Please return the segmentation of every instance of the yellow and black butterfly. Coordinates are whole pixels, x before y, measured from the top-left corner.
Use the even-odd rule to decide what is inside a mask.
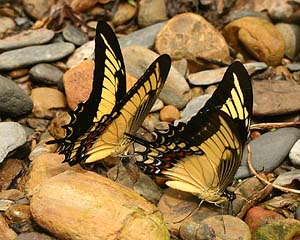
[[[143,75],[126,94],[126,81],[125,66],[118,41],[113,31],[106,22],[98,22],[96,30],[95,47],[95,65],[92,90],[88,100],[79,104],[77,108],[69,113],[71,120],[69,124],[65,125],[66,135],[64,138],[47,142],[51,144],[59,143],[59,153],[65,155],[64,162],[68,162],[71,166],[77,163],[89,163],[97,161],[109,156],[116,156],[125,152],[129,148],[130,141],[124,133],[134,134],[141,124],[150,110],[159,94],[166,80],[171,65],[171,61],[169,55],[162,55],[153,62]]]
[[[226,195],[226,188],[232,180],[240,164],[242,156],[243,148],[248,137],[253,105],[253,98],[251,81],[247,72],[240,62],[234,62],[228,68],[220,84],[212,96],[202,108],[186,123],[181,122],[176,126],[170,125],[168,130],[164,132],[155,132],[156,138],[154,142],[149,142],[134,136],[130,136],[134,141],[146,147],[146,150],[138,153],[143,157],[137,156],[136,164],[148,174],[159,175],[167,178],[166,184],[172,188],[192,193],[205,201],[215,203],[221,203],[227,201],[230,195]]]

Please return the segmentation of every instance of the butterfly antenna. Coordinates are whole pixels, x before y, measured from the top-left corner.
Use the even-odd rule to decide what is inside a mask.
[[[189,217],[193,215],[195,212],[199,210],[201,206],[204,201],[205,200],[201,200],[199,204],[194,208],[196,209],[194,209],[186,216],[182,219],[178,221],[172,223],[175,224],[180,223],[185,220]]]

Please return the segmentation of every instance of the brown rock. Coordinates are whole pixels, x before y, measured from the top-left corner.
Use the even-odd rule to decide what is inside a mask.
[[[15,22],[9,17],[0,17],[0,37],[1,37],[3,33],[4,33],[10,29],[13,29],[15,26]]]
[[[280,33],[276,28],[276,27],[267,21],[260,18],[252,17],[245,17],[234,21],[225,26],[224,31],[224,35],[229,44],[238,52],[242,53],[246,57],[250,58],[249,54],[256,59],[264,62],[270,65],[276,65],[280,64],[284,54],[285,50],[285,44],[283,39]]]
[[[52,120],[48,129],[52,136],[58,139],[59,138],[63,138],[65,135],[65,129],[61,127],[69,123],[71,119],[70,120],[70,115],[66,112],[62,112],[62,113],[57,116],[57,117]]]
[[[56,153],[44,153],[33,159],[31,166],[31,170],[28,177],[28,181],[26,182],[25,189],[28,195],[32,195],[39,190],[40,187],[42,183],[48,179],[61,173],[67,170],[71,169],[71,167],[66,163],[62,163],[63,159],[64,159],[64,155],[60,155]],[[79,171],[83,171],[80,166],[76,165],[72,169]]]
[[[255,116],[272,116],[276,115],[287,114],[300,111],[300,85],[292,81],[272,80],[263,80],[261,81],[253,81],[254,105],[253,103],[254,113]]]
[[[38,156],[44,153],[52,153],[56,151],[57,150],[57,146],[54,144],[46,144],[47,141],[53,140],[53,136],[52,138],[48,131],[44,132],[46,133],[41,134],[40,139],[38,143],[39,144],[34,145],[33,143],[32,148],[32,149],[28,157],[30,161],[31,161],[37,157]]]
[[[74,110],[80,102],[87,100],[90,94],[92,88],[93,76],[94,66],[94,62],[92,61],[84,61],[73,68],[67,71],[64,75],[63,80],[68,104],[71,109]]]
[[[16,201],[20,199],[25,197],[25,194],[22,192],[16,189],[11,189],[7,190],[4,190],[0,192],[0,199],[4,199],[9,200]]]
[[[207,225],[213,229],[215,233],[216,237],[216,239],[220,239],[241,240],[247,240],[251,239],[251,234],[249,228],[245,222],[244,222],[240,219],[236,217],[228,215],[219,215],[215,216],[212,216],[207,218],[200,222],[203,224]]]
[[[180,118],[180,113],[178,109],[175,106],[171,105],[167,105],[162,108],[160,112],[160,120],[163,121],[170,122],[170,123]]]
[[[30,220],[31,216],[29,205],[21,205],[15,204],[5,211],[5,215],[11,224],[12,223],[19,224]]]
[[[176,16],[169,20],[166,25],[162,28],[157,37],[155,47],[160,54],[165,53],[169,54],[172,59],[180,59],[185,58],[196,66],[202,61],[196,61],[197,57],[212,60],[216,60],[229,63],[230,59],[229,54],[229,49],[225,40],[221,34],[208,22],[202,17],[193,13],[185,13]]]
[[[73,171],[68,171],[50,179],[41,186],[40,191],[33,196],[31,200],[31,211],[36,222],[60,239],[96,240],[109,239],[137,239],[141,240],[146,239],[169,239],[169,234],[160,214],[156,207],[153,206],[133,191],[95,173],[91,172],[81,173],[77,173]]]
[[[52,118],[54,115],[53,109],[65,108],[66,107],[66,103],[65,98],[63,93],[56,89],[45,87],[40,87],[32,90],[31,94],[31,98],[33,102],[33,110],[32,110],[34,115],[39,118]]]
[[[188,221],[195,221],[199,222],[209,216],[218,215],[222,213],[222,209],[211,204],[205,202],[201,204],[201,208],[195,211],[201,200],[191,194],[168,188],[163,194],[158,205],[159,208],[163,215],[165,221],[167,225],[170,232],[175,235],[178,235],[179,228],[182,223]]]
[[[98,1],[99,0],[64,0],[66,4],[68,4],[74,11],[79,12],[83,12],[88,9],[95,5]]]
[[[22,161],[14,159],[7,159],[7,160],[3,162],[0,166],[0,191],[8,189],[12,183],[12,182],[20,173],[23,170]]]
[[[27,13],[28,14],[32,17],[36,19],[41,19],[46,16],[46,15],[50,10],[51,6],[54,5],[55,1],[56,0],[22,0],[24,6]]]
[[[134,17],[137,11],[137,5],[134,6],[129,4],[128,2],[120,2],[114,15],[112,20],[113,24],[113,25],[117,26],[123,24],[124,24]]]
[[[204,92],[203,88],[199,87],[195,87],[191,89],[191,94],[192,98],[194,98],[200,96],[204,94]]]
[[[217,88],[217,86],[215,85],[211,85],[205,89],[204,94],[208,94],[212,95]]]
[[[17,234],[11,229],[10,229],[3,216],[2,215],[1,213],[0,216],[0,239],[7,240],[14,240],[17,236]]]
[[[279,65],[281,66],[277,66],[275,69],[275,72],[276,76],[281,77],[281,79],[283,78],[284,80],[287,79],[293,80],[293,76],[291,72],[288,70],[286,66],[285,66]],[[283,76],[285,77],[282,77]]]
[[[23,68],[25,69],[18,69],[10,71],[8,74],[12,79],[13,77],[13,79],[22,77],[28,74],[29,73],[29,69]]]
[[[248,225],[249,226],[252,233],[259,227],[269,223],[276,222],[279,220],[285,219],[285,217],[278,213],[274,211],[262,208],[263,207],[256,206],[254,207],[253,207],[249,210],[248,211],[245,218],[245,221]]]
[[[152,1],[146,0],[141,0],[139,3],[138,22],[140,26],[144,27],[152,25],[156,23],[167,19],[167,15],[165,1],[163,0],[156,0]]]

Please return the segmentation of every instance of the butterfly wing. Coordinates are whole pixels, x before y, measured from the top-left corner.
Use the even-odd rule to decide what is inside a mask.
[[[68,124],[63,127],[66,129],[66,135],[64,138],[52,141],[49,141],[50,144],[57,143],[59,144],[59,152],[65,155],[65,161],[73,165],[81,161],[83,151],[80,147],[80,143],[86,139],[89,132],[95,130],[96,123],[102,125],[103,130],[105,128],[104,124],[105,116],[112,113],[116,103],[120,102],[126,94],[126,84],[125,67],[119,45],[116,37],[114,33],[107,23],[103,22],[99,22],[96,29],[95,48],[95,64],[92,90],[89,97],[85,102],[78,104],[76,110],[69,112],[71,120]]]
[[[218,87],[212,96],[201,110],[201,112],[213,109],[219,109],[223,111],[229,115],[234,121],[237,126],[238,130],[241,134],[242,141],[246,142],[248,135],[247,135],[250,128],[250,122],[253,110],[253,94],[251,81],[247,71],[244,67],[239,61],[235,61],[230,65],[225,73],[223,78]]]
[[[205,105],[196,115],[192,117],[188,123],[180,123],[176,126],[170,126],[169,130],[165,132],[155,132],[156,138],[155,142],[148,142],[142,139],[135,137],[131,137],[137,142],[146,147],[145,151],[141,153],[143,159],[138,159],[137,163],[146,173],[166,176],[168,179],[167,184],[171,187],[192,193],[209,202],[221,202],[225,200],[220,196],[232,179],[240,163],[242,155],[242,148],[247,138],[252,112],[252,91],[250,79],[246,71],[240,63],[233,63],[227,70],[221,83],[211,98]]]
[[[114,156],[126,151],[129,145],[129,140],[125,133],[134,134],[140,126],[153,105],[161,90],[165,82],[171,65],[171,61],[169,55],[160,55],[150,66],[145,73],[129,91],[126,95],[116,107],[115,112],[108,121],[110,121],[109,125],[102,135],[97,134],[97,131],[91,133],[90,141],[91,147],[87,152],[88,157],[85,162],[93,162],[110,155]]]

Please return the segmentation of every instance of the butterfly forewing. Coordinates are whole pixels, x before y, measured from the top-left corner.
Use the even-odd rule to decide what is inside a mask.
[[[125,68],[120,48],[116,37],[111,28],[104,22],[99,22],[96,29],[95,50],[95,64],[92,90],[88,99],[84,102],[79,104],[75,110],[70,112],[69,113],[71,119],[69,124],[65,125],[66,132],[66,136],[62,139],[51,141],[49,143],[59,143],[59,152],[65,155],[65,161],[73,165],[81,161],[82,149],[82,142],[86,139],[89,134],[95,127],[95,122],[101,122],[104,115],[111,113],[116,103],[122,99],[126,93],[126,89]]]
[[[201,110],[204,111],[217,108],[227,113],[234,121],[240,133],[243,143],[247,140],[248,134],[247,136],[250,126],[250,121],[252,114],[253,104],[253,100],[252,85],[247,71],[240,62],[236,61],[230,65],[225,73],[223,78],[218,87],[211,98],[207,102]]]
[[[127,94],[116,107],[115,111],[119,113],[117,117],[113,119],[103,134],[95,139],[92,146],[87,153],[88,157],[86,162],[92,162],[100,158],[104,158],[105,156],[117,154],[126,150],[130,141],[125,135],[125,133],[134,134],[143,121],[153,105],[163,86],[170,68],[170,58],[166,55],[162,55],[155,61],[151,65],[145,73],[129,91]],[[115,145],[119,145],[117,149]]]

